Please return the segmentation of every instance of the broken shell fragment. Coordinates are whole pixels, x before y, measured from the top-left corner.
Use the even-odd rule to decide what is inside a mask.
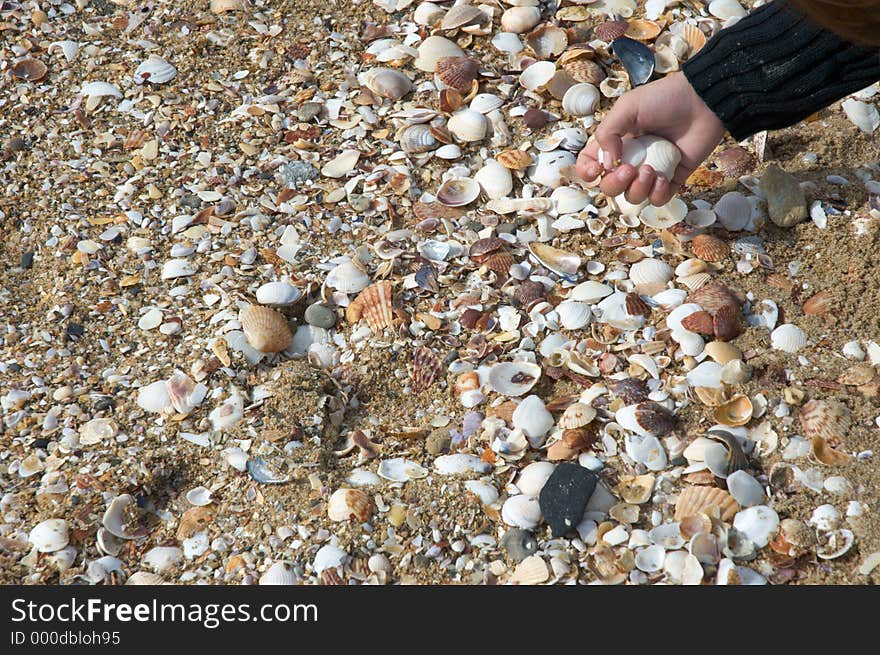
[[[395,318],[393,309],[392,282],[385,280],[366,287],[346,309],[346,320],[351,323],[357,323],[362,317],[375,334],[381,334],[386,328],[390,329],[394,327]]]
[[[503,362],[493,365],[489,371],[488,378],[489,385],[495,392],[508,397],[518,397],[530,391],[541,377],[541,367],[527,362]]]
[[[722,425],[731,426],[741,426],[746,424],[751,420],[753,413],[753,406],[750,398],[746,395],[736,395],[726,402],[715,408],[714,415],[716,421]]]

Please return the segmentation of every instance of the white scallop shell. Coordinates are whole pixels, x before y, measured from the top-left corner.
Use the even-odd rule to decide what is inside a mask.
[[[842,107],[848,119],[861,130],[866,133],[873,133],[880,125],[880,115],[875,105],[850,98],[842,102]]]
[[[591,319],[591,311],[588,303],[570,299],[562,302],[556,307],[556,311],[559,316],[560,323],[563,328],[570,330],[577,330],[582,328],[589,324]]]
[[[629,271],[629,276],[633,283],[637,285],[664,285],[672,279],[673,275],[673,269],[665,262],[659,259],[653,258],[645,258],[632,265]]]
[[[319,575],[325,570],[339,567],[345,564],[348,557],[348,553],[340,548],[331,544],[327,544],[317,551],[312,564],[315,573]]]
[[[418,56],[413,62],[416,68],[422,71],[433,73],[435,72],[437,62],[440,58],[450,56],[465,56],[464,51],[454,42],[446,38],[439,36],[430,36],[422,42],[418,48]]]
[[[676,169],[681,159],[681,151],[671,142],[658,136],[650,135],[645,135],[638,138],[638,141],[646,148],[646,155],[643,163],[651,166],[659,174],[663,175],[668,180],[672,180]]]
[[[533,497],[538,497],[545,483],[555,469],[555,464],[551,462],[543,461],[539,462],[533,462],[522,469],[516,481],[516,485],[522,494]]]
[[[561,185],[562,169],[574,165],[576,160],[575,155],[567,150],[556,150],[552,151],[539,153],[535,159],[534,163],[527,169],[528,176],[534,182],[555,189]]]
[[[714,210],[718,221],[723,227],[729,231],[739,231],[744,229],[750,221],[752,209],[748,199],[740,192],[733,191],[723,195],[715,205]]]
[[[526,68],[520,75],[520,84],[526,89],[532,91],[537,91],[549,84],[556,72],[556,68],[554,63],[549,61],[537,61]]]
[[[523,494],[508,497],[502,507],[502,519],[504,523],[510,526],[527,530],[535,528],[540,523],[542,516],[540,506],[537,498]]]
[[[495,392],[508,397],[520,397],[534,387],[541,375],[541,367],[535,364],[517,361],[518,362],[503,362],[495,364],[490,368],[488,376],[488,384]],[[522,380],[515,382],[515,378]]]
[[[168,62],[160,57],[153,55],[139,65],[136,70],[133,77],[135,84],[142,84],[147,83],[155,84],[159,84],[167,82],[171,80],[176,76],[177,72],[176,68]]]
[[[585,116],[593,114],[599,103],[600,97],[599,91],[594,85],[587,83],[578,83],[570,87],[565,93],[562,100],[562,107],[564,112],[573,116]]]
[[[270,567],[263,574],[259,579],[259,585],[263,586],[268,585],[296,585],[299,581],[299,577],[291,565],[286,562],[276,562]]]
[[[708,10],[710,14],[724,21],[734,18],[742,18],[747,14],[746,10],[735,0],[713,0],[709,3]]]
[[[69,541],[68,530],[68,523],[63,519],[49,519],[36,525],[30,532],[28,536],[28,540],[39,553],[50,553],[58,551],[66,547]]]
[[[279,281],[275,282],[269,282],[262,285],[257,289],[256,294],[257,302],[264,305],[279,306],[284,306],[293,304],[301,297],[302,293],[299,289],[288,282]]]
[[[505,167],[494,159],[488,159],[480,170],[475,174],[473,179],[478,182],[483,191],[489,198],[494,199],[505,197],[512,191],[513,187],[512,176],[510,170]]]
[[[328,287],[339,291],[346,294],[351,294],[360,292],[368,286],[371,280],[369,275],[362,270],[351,260],[345,260],[329,272],[326,278],[325,282]]]
[[[452,115],[447,122],[447,127],[452,134],[460,141],[465,142],[473,142],[482,140],[485,137],[488,130],[488,125],[486,117],[478,111],[471,109],[464,109]]]
[[[783,324],[774,329],[771,335],[771,344],[772,348],[794,354],[807,344],[806,334],[798,326],[791,324]]]

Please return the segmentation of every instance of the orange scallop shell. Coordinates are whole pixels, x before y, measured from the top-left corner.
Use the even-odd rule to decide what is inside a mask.
[[[729,246],[721,239],[712,235],[700,234],[693,238],[692,243],[692,248],[695,255],[702,260],[710,262],[719,262],[726,258],[729,252]]]
[[[376,334],[380,334],[385,328],[393,328],[394,324],[392,289],[392,282],[386,280],[371,285],[364,289],[346,309],[346,320],[352,323],[356,323],[362,318],[366,321],[371,330]]]
[[[675,521],[680,521],[686,517],[706,513],[713,507],[717,507],[722,521],[729,521],[739,510],[738,504],[728,492],[715,487],[699,486],[691,486],[682,490],[676,503],[674,517]]]
[[[241,314],[241,321],[242,329],[249,344],[254,348],[265,353],[276,353],[284,350],[290,345],[293,335],[286,318],[278,312],[270,308],[258,305],[251,305]]]

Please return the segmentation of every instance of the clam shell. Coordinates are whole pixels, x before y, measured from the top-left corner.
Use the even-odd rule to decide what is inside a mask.
[[[510,32],[499,32],[492,38],[491,43],[497,50],[513,55],[522,51],[524,47],[518,35]]]
[[[430,126],[423,124],[416,124],[405,128],[399,133],[398,140],[402,150],[408,153],[415,154],[419,154],[431,151],[437,148],[439,144]]]
[[[711,472],[718,477],[724,479],[736,471],[747,468],[747,461],[739,442],[734,436],[727,432],[719,429],[714,429],[707,432],[707,437],[718,442],[714,444],[706,444],[703,455],[704,461]]]
[[[114,536],[120,539],[134,539],[135,535],[128,533],[127,526],[126,511],[129,506],[136,505],[136,502],[132,496],[128,494],[122,494],[113,499],[110,503],[102,518],[102,524],[104,528]]]
[[[144,585],[155,586],[165,584],[165,579],[156,574],[143,571],[137,571],[130,576],[124,583],[126,585]]]
[[[612,392],[627,405],[635,405],[647,400],[650,391],[646,381],[635,378],[627,378],[616,383],[612,388]]]
[[[526,44],[535,54],[540,59],[548,59],[555,58],[563,52],[568,44],[568,38],[565,30],[551,24],[545,24],[540,26],[526,35],[525,40]]]
[[[540,494],[541,490],[548,479],[555,469],[556,465],[551,462],[533,462],[522,469],[516,481],[516,485],[522,494],[537,498]]]
[[[287,349],[291,344],[293,334],[285,317],[278,312],[270,308],[258,305],[250,305],[242,313],[240,318],[243,331],[248,342],[255,349],[265,353],[276,353]]]
[[[431,349],[425,346],[421,346],[413,353],[413,365],[411,374],[413,391],[417,393],[423,392],[429,388],[438,375],[443,369],[441,360]]]
[[[160,84],[165,83],[171,80],[176,76],[177,72],[176,68],[168,62],[160,57],[153,55],[139,65],[135,71],[133,77],[135,84],[143,84],[148,82],[152,84]]]
[[[493,365],[489,371],[488,378],[489,385],[495,392],[508,397],[516,397],[521,396],[533,388],[541,376],[541,367],[535,364],[524,362],[503,362]]]
[[[799,415],[801,426],[806,438],[811,439],[818,437],[828,440],[843,440],[848,434],[851,423],[851,412],[847,406],[837,401],[814,399],[804,404],[801,409]]]
[[[744,148],[740,146],[724,149],[718,156],[718,162],[719,166],[727,177],[738,178],[751,173],[754,170],[756,162],[752,154]]]
[[[561,326],[565,329],[570,330],[577,330],[586,326],[591,321],[591,313],[589,304],[573,300],[566,300],[556,306],[556,311],[559,316]]]
[[[261,305],[284,306],[293,304],[301,297],[302,293],[299,289],[288,282],[279,281],[266,283],[260,286],[256,292],[256,299]]]
[[[564,276],[574,276],[577,272],[581,265],[582,261],[578,255],[561,250],[539,242],[531,242],[529,245],[529,250],[545,267],[558,274]]]
[[[390,68],[380,67],[371,69],[364,74],[362,79],[365,86],[378,96],[396,101],[404,97],[412,88],[412,82],[405,74],[398,70]]]
[[[38,82],[43,80],[47,75],[48,70],[46,65],[38,59],[30,58],[26,58],[12,65],[11,70],[12,74],[15,78],[31,82]]]
[[[669,180],[673,179],[676,170],[681,159],[681,153],[677,147],[671,142],[663,138],[652,135],[643,135],[637,139],[645,149],[645,157],[643,163],[652,166],[655,171]]]
[[[599,90],[592,84],[586,83],[579,83],[569,87],[562,99],[562,105],[563,111],[573,116],[584,116],[591,115],[599,104],[600,96]]]
[[[545,61],[537,61],[526,68],[520,75],[520,84],[526,89],[532,91],[538,91],[542,89],[551,82],[556,72],[556,67],[553,62]]]
[[[841,105],[848,119],[863,132],[870,134],[877,130],[880,125],[880,115],[875,105],[856,100],[852,98],[848,98]]]
[[[803,304],[802,309],[805,315],[822,315],[828,312],[832,307],[836,298],[832,292],[826,291],[820,291],[812,296]]]
[[[259,579],[259,585],[264,586],[278,586],[282,585],[286,586],[298,584],[300,579],[292,565],[286,562],[276,562],[263,573]]]
[[[505,167],[511,170],[523,170],[533,163],[532,156],[527,152],[517,149],[515,150],[506,150],[501,152],[496,155],[495,159]]]
[[[504,11],[501,17],[500,23],[503,30],[510,33],[519,34],[525,33],[533,28],[540,22],[541,16],[541,12],[540,8],[531,6],[513,6]]]
[[[530,179],[534,182],[554,189],[560,186],[562,182],[563,169],[574,165],[576,161],[575,155],[567,150],[554,150],[549,152],[542,152],[538,154],[534,164],[526,171]]]
[[[673,269],[665,262],[659,259],[651,258],[646,258],[632,265],[629,271],[629,279],[638,287],[652,288],[657,287],[664,287],[673,278]]]
[[[354,169],[358,162],[361,153],[355,149],[345,149],[332,159],[325,164],[321,169],[321,174],[327,177],[337,179],[345,176]]]
[[[591,304],[595,304],[613,293],[614,289],[608,285],[598,282],[590,280],[582,283],[573,288],[569,296],[570,299],[579,301]]]
[[[773,349],[780,350],[789,353],[796,353],[806,345],[807,341],[806,334],[798,326],[791,324],[782,324],[771,332],[771,345]]]
[[[716,487],[690,486],[681,491],[675,506],[674,521],[682,521],[687,517],[702,514],[710,514],[714,511],[710,508],[717,508],[722,521],[730,521],[739,510],[739,506],[733,497],[727,492]]]
[[[469,109],[476,111],[485,115],[486,114],[500,108],[503,104],[503,100],[495,94],[491,93],[478,93],[471,101],[469,105]]]
[[[741,533],[758,548],[762,548],[767,545],[773,535],[777,532],[779,524],[779,517],[773,509],[764,505],[757,505],[743,510],[736,514],[733,523],[734,528]]]
[[[649,204],[645,206],[640,210],[638,215],[639,219],[643,224],[656,229],[666,229],[675,225],[683,221],[688,212],[686,203],[675,196],[667,203],[659,207]],[[616,203],[620,203],[620,196],[614,199]]]
[[[621,476],[617,489],[619,495],[625,502],[638,505],[646,502],[650,499],[654,488],[655,480],[655,475],[649,473],[636,476]]]
[[[173,546],[159,546],[151,549],[144,554],[142,561],[144,565],[152,569],[158,574],[169,572],[184,560],[183,552],[181,548]]]
[[[820,534],[820,544],[816,551],[816,555],[822,559],[835,559],[843,556],[851,549],[854,542],[854,536],[853,532],[847,529],[837,529]]]
[[[741,18],[747,15],[746,10],[735,0],[712,0],[707,7],[710,14],[724,21],[734,18]]]
[[[345,312],[346,320],[351,323],[357,323],[362,317],[375,335],[381,334],[385,328],[393,328],[395,320],[393,308],[392,287],[392,281],[385,280],[376,283],[364,289],[351,304],[347,307]]]
[[[96,97],[111,96],[119,98],[123,98],[122,93],[115,85],[105,82],[97,81],[95,82],[90,82],[83,85],[80,91],[81,94],[87,97]]]
[[[435,76],[444,86],[453,88],[463,94],[470,91],[479,72],[479,64],[475,60],[461,56],[448,56],[439,58],[435,67]]]
[[[335,491],[330,498],[327,506],[328,516],[332,521],[341,522],[353,519],[363,523],[371,519],[374,509],[374,504],[369,495],[360,490],[343,488]]]
[[[406,482],[411,480],[422,479],[428,476],[429,471],[416,463],[402,458],[394,458],[381,461],[376,472],[380,477],[393,482]]]
[[[724,194],[714,206],[714,211],[720,224],[729,231],[739,231],[745,229],[751,219],[751,205],[746,197],[741,193],[735,191]]]
[[[432,2],[421,2],[416,8],[413,14],[413,21],[417,24],[423,26],[432,26],[436,24],[438,20],[444,17],[444,9]]]
[[[360,292],[370,284],[370,276],[352,260],[345,260],[330,271],[326,278],[326,285],[331,288],[346,294],[350,294]]]
[[[750,398],[746,395],[736,395],[726,402],[715,408],[714,415],[715,420],[722,425],[731,426],[741,426],[747,424],[751,419],[753,415],[753,406]]]
[[[675,426],[675,419],[670,411],[658,403],[651,401],[646,401],[631,405],[625,406],[615,412],[615,421],[622,427],[643,436],[664,436],[673,430]]]
[[[652,20],[642,19],[634,19],[629,22],[623,36],[640,41],[648,42],[654,40],[660,33],[662,27]]]
[[[480,184],[476,180],[469,178],[456,178],[445,181],[439,188],[436,194],[436,198],[441,204],[452,207],[456,207],[466,205],[474,201],[479,197],[481,190]]]
[[[461,142],[474,142],[482,140],[486,136],[488,129],[488,123],[486,117],[480,112],[470,109],[464,109],[452,115],[447,123],[448,130]]]
[[[464,52],[456,43],[446,38],[439,36],[430,36],[422,42],[418,48],[418,55],[413,64],[420,70],[425,72],[434,73],[437,62],[440,58],[450,56],[464,56]]]
[[[36,525],[30,532],[28,536],[29,543],[40,553],[53,553],[61,550],[65,548],[69,542],[68,527],[66,520],[57,518],[46,520]]]
[[[597,412],[592,406],[585,403],[578,402],[571,405],[565,410],[559,421],[559,426],[565,430],[580,428],[591,423],[596,416]]]
[[[485,22],[486,16],[478,7],[466,4],[453,6],[449,10],[442,18],[440,25],[441,29],[446,30],[451,30],[465,26]],[[432,11],[430,7],[426,10],[422,10],[422,14],[421,19],[425,18],[424,14],[429,11]],[[430,5],[432,3],[424,3],[417,9],[416,14],[426,4]],[[424,22],[418,24],[429,25],[432,23]],[[440,8],[433,4],[439,11]]]
[[[489,198],[494,199],[505,197],[513,190],[513,182],[510,170],[494,159],[490,159],[485,162],[483,167],[475,174],[473,179],[479,184],[483,191]]]
[[[519,494],[508,498],[502,506],[501,516],[504,523],[510,526],[522,529],[529,530],[537,527],[541,520],[541,511],[538,498],[536,497]]]

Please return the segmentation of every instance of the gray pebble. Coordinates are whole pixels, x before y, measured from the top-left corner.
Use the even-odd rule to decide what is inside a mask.
[[[501,545],[507,552],[512,560],[519,562],[532,555],[537,551],[537,541],[534,535],[530,531],[516,528],[507,530],[501,540]]]
[[[307,122],[319,115],[323,108],[323,104],[318,102],[305,102],[299,109],[297,113],[300,121]]]
[[[314,303],[307,308],[304,314],[305,321],[312,326],[328,329],[333,328],[336,323],[336,313],[324,303]]]
[[[516,228],[516,225],[511,223],[500,223],[496,228],[496,232],[499,234],[512,234]]]
[[[280,177],[283,184],[290,188],[295,188],[302,182],[318,178],[318,170],[309,163],[300,161],[294,161],[280,167],[279,172]]]

